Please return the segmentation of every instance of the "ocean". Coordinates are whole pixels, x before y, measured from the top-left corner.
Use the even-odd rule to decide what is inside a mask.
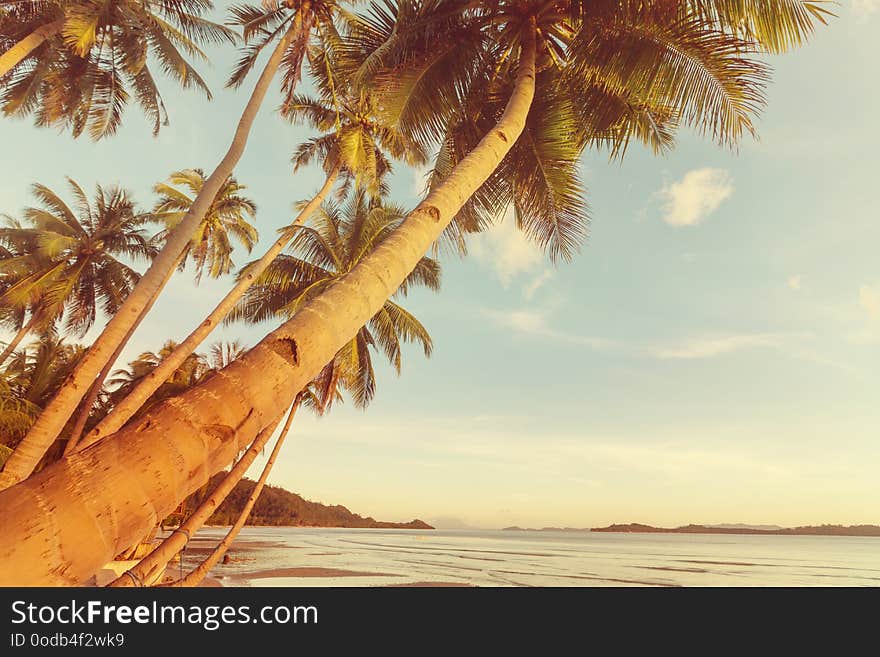
[[[565,586],[880,586],[880,538],[864,537],[659,534],[477,530],[400,530],[282,527],[245,527],[228,553],[230,562],[216,566],[210,576],[224,586],[386,586],[390,585]],[[211,527],[201,530],[184,552],[182,567],[194,566],[225,533],[226,528]]]

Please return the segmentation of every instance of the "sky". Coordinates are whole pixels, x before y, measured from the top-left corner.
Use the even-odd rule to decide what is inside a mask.
[[[377,398],[366,412],[345,403],[320,420],[301,413],[269,480],[315,501],[346,505],[355,512],[385,520],[425,519],[441,526],[599,526],[621,521],[666,525],[736,522],[790,525],[880,523],[880,228],[876,197],[880,158],[880,93],[875,67],[880,58],[880,0],[843,1],[831,26],[821,29],[806,47],[771,59],[774,71],[766,108],[757,122],[760,140],[746,140],[735,153],[683,131],[673,152],[660,158],[634,144],[623,162],[609,162],[607,153],[585,152],[581,168],[592,218],[589,238],[577,258],[555,267],[506,220],[470,241],[468,258],[444,257],[442,291],[410,293],[404,304],[429,328],[436,348],[429,360],[415,347],[405,351],[402,376],[381,363]],[[33,202],[28,187],[38,181],[63,192],[67,174],[85,186],[121,184],[144,209],[152,204],[151,186],[179,168],[214,166],[223,155],[253,80],[238,92],[222,88],[236,54],[230,49],[210,51],[213,64],[203,70],[215,95],[213,102],[166,82],[162,87],[172,121],[155,139],[134,106],[127,110],[120,134],[97,144],[15,119],[0,120],[0,212],[16,215]],[[292,174],[289,155],[311,133],[277,118],[277,88],[258,120],[236,174],[258,206],[259,255],[293,214],[293,203],[313,195],[323,180],[317,168]],[[195,283],[188,272],[177,274],[122,356],[122,362],[188,334],[231,285],[231,278]],[[412,208],[418,201],[423,173],[398,165],[392,180],[393,200]],[[267,324],[219,329],[208,341],[238,338],[252,346],[274,325]],[[249,473],[256,478],[264,461],[259,459]],[[233,258],[242,265],[249,257],[239,250]]]

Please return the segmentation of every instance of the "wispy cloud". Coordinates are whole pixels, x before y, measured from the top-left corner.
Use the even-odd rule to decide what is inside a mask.
[[[537,291],[553,278],[554,274],[553,269],[546,268],[531,281],[523,287],[523,296],[527,301],[531,301],[535,295]]]
[[[734,190],[729,173],[722,169],[703,168],[689,171],[681,180],[666,186],[659,192],[664,201],[664,222],[674,226],[687,226],[699,224],[731,196]]]
[[[701,359],[714,357],[751,347],[780,346],[787,336],[780,333],[760,333],[758,334],[740,334],[706,338],[693,339],[674,346],[655,349],[653,352],[656,357],[662,359]]]
[[[506,311],[489,309],[484,309],[481,313],[502,328],[508,329],[520,334],[542,337],[565,342],[584,345],[596,349],[608,349],[616,345],[613,341],[598,337],[568,333],[552,328],[548,322],[549,313],[545,311],[527,310],[510,310]]]
[[[684,360],[707,359],[750,348],[763,347],[781,348],[791,341],[805,335],[784,332],[744,333],[694,337],[662,344],[634,341],[628,343],[620,340],[591,335],[584,335],[560,330],[552,326],[550,313],[546,310],[524,309],[509,310],[483,309],[480,313],[500,327],[520,335],[536,337],[577,345],[582,345],[598,351],[610,351],[635,357],[665,360]]]
[[[543,256],[539,248],[525,237],[517,228],[511,211],[507,211],[504,217],[487,230],[473,237],[470,246],[471,252],[476,259],[489,265],[502,285],[508,287],[514,278],[519,275],[536,271],[543,264]]]

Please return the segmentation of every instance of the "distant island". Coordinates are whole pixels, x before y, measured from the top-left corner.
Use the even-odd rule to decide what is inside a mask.
[[[327,505],[307,500],[281,487],[266,485],[252,511],[248,520],[247,525],[362,528],[386,528],[428,530],[435,528],[418,519],[405,523],[378,521],[370,517],[363,517],[340,505]],[[209,519],[207,524],[228,525],[234,523],[254,488],[256,482],[244,477]],[[211,478],[207,485],[189,497],[183,506],[187,509],[196,508],[226,473],[222,472]],[[177,518],[173,517],[166,520],[166,524],[176,524]]]
[[[699,525],[691,524],[674,528],[665,528],[636,523],[615,524],[605,527],[594,528],[544,527],[539,529],[514,526],[502,528],[506,531],[546,531],[629,533],[680,533],[703,534],[737,534],[760,535],[808,535],[880,537],[880,526],[872,525],[857,525],[849,526],[825,524],[818,526],[803,526],[788,528],[772,525],[723,524],[717,525]]]
[[[615,524],[605,527],[590,529],[594,532],[645,533],[680,533],[703,534],[738,534],[761,535],[807,535],[880,537],[880,526],[872,525],[857,525],[849,526],[825,524],[817,526],[802,526],[791,528],[778,527],[774,528],[758,528],[745,525],[719,525],[711,526],[691,524],[674,528],[665,528],[635,523],[629,524]]]

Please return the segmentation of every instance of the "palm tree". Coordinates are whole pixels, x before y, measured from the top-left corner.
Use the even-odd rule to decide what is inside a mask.
[[[372,100],[363,94],[355,94],[334,80],[338,77],[334,51],[326,49],[312,54],[309,67],[322,97],[292,96],[287,116],[292,121],[306,123],[323,133],[297,147],[293,155],[294,172],[318,159],[326,172],[325,182],[317,194],[301,208],[297,216],[259,260],[250,264],[236,284],[218,304],[151,376],[147,377],[98,424],[80,444],[81,449],[95,443],[104,436],[114,432],[132,417],[172,370],[200,345],[214,328],[225,319],[235,305],[289,243],[295,227],[303,224],[324,201],[338,177],[343,180],[342,192],[349,188],[367,188],[373,195],[383,191],[382,179],[392,168],[388,157],[400,159],[411,165],[421,165],[427,160],[420,143],[407,138],[380,117]]]
[[[20,396],[15,389],[5,377],[0,377],[0,430],[3,436],[3,441],[0,445],[0,452],[3,462],[10,452],[12,447],[26,432],[39,412],[39,407]]]
[[[114,371],[108,380],[101,379],[97,395],[90,395],[91,403],[87,406],[88,412],[78,418],[72,429],[64,451],[65,455],[71,452],[88,421],[99,422],[145,378],[151,376],[165,359],[176,350],[178,345],[169,339],[158,352],[143,352],[125,367]],[[179,394],[201,382],[207,375],[224,367],[243,355],[247,349],[236,340],[231,342],[219,342],[211,345],[208,355],[196,353],[190,354],[160,385],[134,416],[139,417],[156,403]]]
[[[11,393],[21,400],[42,408],[62,384],[65,377],[86,350],[82,345],[69,343],[55,332],[51,330],[15,354],[4,371],[3,377],[9,386]]]
[[[0,45],[4,49],[0,59],[0,79],[7,75],[12,69],[39,48],[48,40],[60,34],[64,24],[63,6],[61,2],[14,2],[10,0],[3,0],[0,4]]]
[[[7,447],[14,447],[25,434],[39,413],[61,386],[85,351],[83,345],[69,344],[54,331],[49,331],[35,341],[13,355],[0,378],[0,405],[4,430],[3,441]],[[42,459],[42,463],[53,462],[60,454],[60,450],[52,447]]]
[[[69,127],[76,138],[87,128],[93,140],[114,134],[119,126],[123,109],[132,96],[152,121],[154,135],[167,120],[167,114],[150,65],[152,59],[182,86],[199,88],[211,99],[210,90],[186,57],[207,58],[198,44],[233,42],[236,35],[228,29],[202,17],[214,5],[206,0],[127,0],[111,3],[82,0],[68,2],[37,0],[0,0],[0,40],[10,45],[0,56],[0,102],[6,115],[36,114],[37,125]]]
[[[200,282],[206,268],[210,277],[215,278],[230,272],[233,266],[231,255],[233,250],[233,240],[238,241],[250,253],[259,238],[257,230],[245,217],[255,218],[257,209],[255,203],[240,193],[246,188],[231,175],[221,187],[198,229],[185,249],[185,254],[179,268],[183,269],[187,257],[191,258],[195,267],[196,283]],[[174,186],[186,187],[192,195],[197,196],[205,184],[204,172],[199,168],[173,172],[166,183],[160,183],[154,186],[154,192],[160,196],[153,210],[154,218],[165,225],[165,229],[159,232],[154,239],[161,244],[181,221],[193,203],[193,198]]]
[[[257,205],[251,200],[239,194],[245,187],[230,176],[214,200],[202,224],[192,240],[178,257],[179,268],[184,269],[188,257],[192,256],[196,269],[196,282],[198,283],[207,266],[210,277],[216,278],[229,272],[233,265],[231,258],[233,236],[242,243],[250,253],[258,237],[257,229],[245,220],[245,215],[255,217]],[[193,202],[191,198],[173,186],[178,185],[188,187],[191,193],[198,194],[204,183],[204,174],[200,169],[175,171],[166,183],[158,183],[153,189],[160,197],[155,206],[151,218],[164,224],[166,228],[153,236],[153,243],[162,244],[172,229],[177,225]],[[72,452],[80,443],[80,439],[111,368],[170,278],[170,271],[163,285],[159,288],[105,365],[80,404],[80,411],[65,450],[65,454]]]
[[[22,231],[22,224],[13,218],[3,214],[4,228],[0,228],[0,299],[21,278],[36,270],[47,269],[47,260],[39,255],[34,238]],[[0,305],[0,324],[15,333],[0,356],[0,365],[4,364],[28,333],[49,331],[56,318],[46,316],[40,303],[38,288],[27,298],[23,298],[14,304],[8,299]]]
[[[146,532],[155,515],[170,512],[184,496],[229,463],[240,448],[280,417],[289,402],[386,303],[469,200],[498,169],[524,131],[535,94],[538,63],[545,80],[557,70],[569,86],[593,67],[612,92],[609,103],[623,100],[631,86],[636,102],[626,103],[604,138],[625,145],[627,137],[643,136],[656,107],[675,119],[729,141],[748,133],[746,118],[753,115],[767,69],[755,62],[763,52],[781,50],[804,40],[822,15],[816,3],[776,0],[760,3],[744,0],[713,4],[706,1],[578,3],[552,21],[545,5],[522,0],[466,5],[445,1],[392,9],[392,38],[363,53],[378,72],[392,64],[403,81],[408,64],[426,60],[424,53],[448,51],[451,41],[474,56],[473,77],[438,86],[442,69],[453,77],[457,67],[439,67],[433,84],[436,112],[422,113],[441,127],[452,120],[456,109],[489,83],[501,95],[507,90],[506,103],[490,128],[389,236],[347,274],[325,290],[233,364],[190,391],[161,406],[108,441],[73,456],[40,475],[0,493],[0,520],[12,530],[0,534],[0,549],[13,567],[0,575],[0,583],[77,583]],[[56,507],[56,518],[74,517],[95,505],[95,491],[108,491],[98,497],[101,505],[128,510],[126,528],[118,528],[111,518],[95,517],[86,535],[81,522],[33,518],[28,501],[36,490]],[[52,536],[54,545],[76,545],[97,529],[116,543],[76,551],[46,550],[45,536]],[[568,126],[589,145],[590,125],[602,126],[588,106],[576,106],[578,123]],[[565,255],[566,230],[534,228],[530,234],[548,237],[546,245]],[[601,18],[606,25],[594,39],[578,40],[581,28]],[[143,465],[160,459],[169,466],[158,472]],[[93,467],[112,456],[115,468]],[[445,13],[448,29],[434,29]],[[380,27],[385,19],[364,19]],[[663,130],[675,129],[671,120]]]
[[[279,256],[250,289],[240,305],[230,314],[229,321],[240,319],[254,322],[291,316],[327,287],[342,277],[391,233],[405,214],[402,210],[367,199],[364,191],[355,192],[343,208],[328,204],[316,217],[317,228],[300,227],[292,243],[292,250],[300,256]],[[230,544],[246,520],[261,491],[290,427],[294,415],[307,395],[315,411],[324,415],[341,387],[350,393],[357,406],[366,407],[374,396],[376,383],[370,348],[380,348],[399,374],[401,365],[401,342],[418,341],[428,357],[433,343],[426,329],[414,316],[389,299],[383,307],[330,361],[306,389],[296,394],[285,423],[255,488],[234,526],[218,547],[182,584],[191,585],[202,578]],[[190,536],[199,529],[242,477],[257,454],[273,435],[277,422],[271,424],[258,435],[245,454],[182,526]],[[156,578],[169,559],[183,547],[184,534],[172,534],[144,560],[114,582],[114,586],[131,586],[135,581],[148,582]],[[398,291],[404,296],[412,286],[423,285],[434,290],[440,289],[440,269],[436,261],[425,256]]]
[[[20,314],[25,307],[30,307],[30,318],[7,347],[0,360],[13,350],[24,334],[41,325],[45,327],[66,315],[66,330],[82,335],[93,325],[99,304],[107,315],[116,312],[139,278],[139,274],[119,260],[118,256],[137,259],[154,257],[156,250],[148,242],[142,229],[149,217],[139,215],[125,192],[115,187],[106,191],[98,186],[93,208],[79,184],[68,180],[76,200],[79,217],[50,189],[42,185],[34,185],[34,192],[44,207],[27,209],[24,214],[31,227],[23,227],[16,222],[9,222],[0,234],[6,243],[18,245],[18,254],[3,259],[0,268],[7,276],[8,286],[0,297],[0,304]],[[96,381],[71,435],[75,442],[83,428],[101,384]]]
[[[212,370],[220,370],[233,362],[245,354],[247,349],[239,340],[234,340],[230,342],[217,342],[212,345],[209,350],[208,362]]]
[[[325,290],[348,274],[398,227],[406,213],[399,208],[370,201],[361,193],[355,193],[344,206],[325,204],[314,218],[315,227],[300,227],[291,244],[292,255],[280,255],[264,272],[229,316],[228,321],[244,320],[253,323],[270,320],[289,319]],[[334,390],[338,384],[348,391],[357,406],[366,407],[374,397],[376,384],[370,351],[380,348],[399,374],[401,365],[401,342],[415,341],[421,344],[426,356],[430,355],[432,344],[428,331],[413,315],[389,298],[382,306],[339,351],[325,368],[324,377],[319,376],[328,392]],[[421,285],[437,291],[440,285],[440,267],[434,259],[424,256],[400,286],[398,293],[404,296],[411,287]],[[329,392],[322,396],[329,401],[333,398]]]
[[[335,38],[336,0],[288,0],[284,2],[267,2],[265,9],[241,4],[231,8],[235,24],[241,26],[247,46],[229,81],[230,86],[240,86],[256,62],[257,57],[268,44],[278,40],[247,103],[226,154],[204,184],[189,210],[174,230],[169,233],[164,246],[124,305],[105,327],[65,386],[40,416],[23,442],[31,456],[10,457],[0,474],[0,490],[28,476],[34,467],[34,456],[50,445],[87,393],[88,388],[113,356],[152,302],[177,264],[179,255],[190,241],[210,208],[211,203],[243,154],[252,125],[277,72],[283,70],[282,90],[284,99],[282,108],[288,105],[295,90],[313,31],[324,41]]]
[[[115,371],[107,382],[107,386],[113,391],[108,394],[112,404],[118,399],[124,398],[133,387],[144,377],[154,371],[162,360],[175,349],[177,344],[170,340],[165,342],[161,349],[157,352],[145,352],[141,354],[125,368]],[[211,369],[207,358],[201,354],[194,353],[166,379],[150,401],[149,405],[178,394],[198,384]]]
[[[76,212],[49,188],[41,184],[34,184],[31,191],[41,203],[41,207],[30,207],[23,211],[27,226],[9,222],[0,234],[7,243],[26,244],[25,250],[0,260],[0,274],[8,276],[0,301],[4,307],[18,308],[38,302],[40,316],[53,319],[64,317],[66,331],[82,337],[95,323],[98,307],[107,315],[115,314],[139,279],[139,274],[119,258],[150,260],[157,251],[148,241],[142,228],[149,218],[139,214],[125,191],[115,186],[107,189],[97,186],[93,204],[75,180],[67,179],[76,203]]]

